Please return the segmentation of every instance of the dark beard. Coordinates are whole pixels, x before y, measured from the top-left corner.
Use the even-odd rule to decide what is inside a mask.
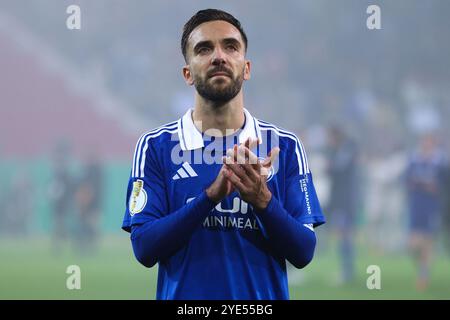
[[[231,78],[231,83],[225,87],[217,88],[210,82],[207,81],[211,79],[207,76],[206,80],[199,77],[194,77],[194,84],[196,89],[200,96],[207,100],[214,102],[220,105],[226,103],[234,98],[238,94],[241,89],[243,82],[243,72],[235,78]]]

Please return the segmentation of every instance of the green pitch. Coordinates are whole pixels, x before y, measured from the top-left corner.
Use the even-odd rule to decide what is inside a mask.
[[[31,238],[22,240],[0,239],[0,299],[155,299],[157,268],[148,269],[138,264],[132,253],[127,234],[102,238],[98,252],[90,256],[77,256],[69,243],[58,257],[51,253],[49,240],[45,238]],[[441,256],[436,259],[432,271],[432,281],[429,289],[424,292],[416,292],[414,285],[414,269],[409,257],[405,255],[381,256],[367,254],[359,255],[357,262],[358,279],[351,284],[338,285],[333,282],[338,274],[338,257],[332,252],[319,253],[305,270],[291,274],[291,299],[450,299],[450,259]],[[66,281],[70,275],[65,273],[68,265],[78,265],[81,269],[81,290],[67,290]],[[376,264],[381,268],[381,289],[367,290],[366,281],[369,276],[366,272],[367,266]]]

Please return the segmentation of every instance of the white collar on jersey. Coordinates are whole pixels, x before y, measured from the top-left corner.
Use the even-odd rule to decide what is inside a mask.
[[[178,120],[178,134],[180,142],[181,149],[184,151],[193,150],[204,147],[204,143],[202,133],[196,128],[192,119],[192,113],[193,109],[191,108],[186,112],[182,118]],[[239,135],[239,143],[243,143],[246,139],[250,137],[255,139],[259,138],[262,143],[261,135],[261,131],[258,123],[254,117],[244,108],[245,119],[245,124],[242,130]]]

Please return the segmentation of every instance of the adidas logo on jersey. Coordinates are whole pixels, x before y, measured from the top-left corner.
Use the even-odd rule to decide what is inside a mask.
[[[184,162],[181,167],[177,170],[177,172],[172,178],[172,180],[176,180],[186,178],[190,178],[198,176],[189,163],[185,162]]]

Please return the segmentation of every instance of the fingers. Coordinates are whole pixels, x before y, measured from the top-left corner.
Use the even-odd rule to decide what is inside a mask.
[[[237,156],[237,162],[240,164],[251,164],[255,165],[259,163],[259,161],[257,157],[251,150],[246,147],[241,145],[241,146],[238,147]]]
[[[238,163],[241,164],[247,163],[256,164],[258,160],[255,154],[248,148],[242,144],[238,146],[234,144],[234,147],[229,149],[226,151],[226,155],[233,161]]]
[[[259,138],[255,139],[251,137],[250,137],[246,139],[243,144],[245,147],[251,150],[252,149],[258,145],[260,140]]]
[[[256,155],[252,152],[246,147],[242,146],[240,146],[238,150],[238,157],[237,155],[238,162],[242,167],[245,171],[251,180],[254,182],[258,181],[259,177],[260,165],[259,161]]]
[[[228,164],[224,169],[224,173],[226,177],[231,183],[234,187],[238,189],[239,191],[246,190],[246,188],[239,178],[234,172],[233,170],[228,167]]]
[[[231,158],[235,162],[242,164],[246,163],[257,164],[258,160],[257,156],[250,150],[258,145],[260,139],[254,139],[249,136],[242,144],[238,145],[234,145],[233,148],[227,150],[226,155]],[[240,148],[244,148],[241,151]]]
[[[269,152],[269,156],[264,159],[261,164],[264,167],[269,167],[274,163],[278,156],[280,151],[280,149],[279,147],[275,147]]]
[[[232,161],[229,157],[225,157],[228,159],[225,159],[224,164],[225,164],[225,168],[234,173],[240,180],[243,184],[248,185],[253,184],[252,179],[248,174],[244,166]]]
[[[229,165],[233,165],[232,167],[237,175],[242,179],[246,180],[248,183],[247,178],[255,183],[259,178],[259,174],[260,166],[259,161],[256,155],[243,145],[241,145],[238,147],[236,146],[232,149],[227,150],[227,157],[225,163]],[[251,145],[251,141],[247,140],[245,143],[248,145]],[[237,148],[237,152],[233,152]]]
[[[260,174],[264,176],[268,176],[270,172],[271,167],[278,157],[280,150],[280,148],[278,147],[274,147],[269,153],[268,157],[265,158],[261,163],[261,165]]]
[[[232,149],[228,149],[226,152],[226,157],[222,157],[227,161],[226,163],[230,164],[236,162],[237,159],[235,159],[235,151],[236,144]]]
[[[247,182],[246,178],[248,178],[254,182],[258,181],[260,175],[266,176],[269,174],[270,168],[277,159],[280,152],[280,147],[275,147],[270,151],[268,156],[261,163],[258,158],[250,149],[258,144],[259,140],[257,139],[248,138],[244,143],[239,146],[235,145],[232,149],[227,149],[227,158],[224,163],[229,165],[233,164],[234,171],[237,176]],[[235,167],[236,163],[239,167]]]
[[[252,144],[251,141],[247,140],[246,141],[245,143],[238,146],[236,145],[231,149],[227,149],[226,155],[231,158],[234,162],[236,162],[240,164],[250,163],[251,164],[258,164],[258,160],[257,156],[247,147],[250,146],[251,148]]]

